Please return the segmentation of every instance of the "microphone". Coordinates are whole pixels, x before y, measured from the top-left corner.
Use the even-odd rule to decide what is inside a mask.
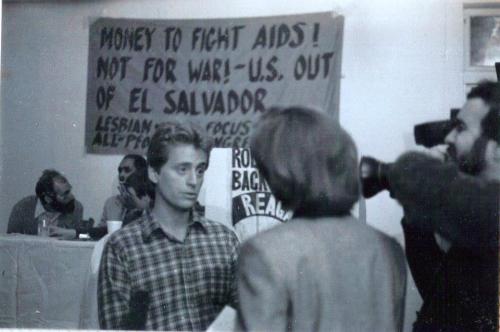
[[[149,309],[150,298],[148,292],[141,290],[132,293],[129,303],[129,311],[127,316],[125,320],[124,329],[129,330],[145,330],[148,309]]]

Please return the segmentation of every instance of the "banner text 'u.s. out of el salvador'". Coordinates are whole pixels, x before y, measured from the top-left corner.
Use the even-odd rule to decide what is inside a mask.
[[[157,123],[173,120],[198,122],[213,137],[217,147],[247,147],[252,124],[269,106],[304,105],[321,109],[336,117],[338,112],[343,26],[343,17],[330,13],[289,16],[230,19],[179,20],[156,20],[99,18],[91,25],[89,39],[88,78],[85,145],[88,152],[101,154],[144,153]]]

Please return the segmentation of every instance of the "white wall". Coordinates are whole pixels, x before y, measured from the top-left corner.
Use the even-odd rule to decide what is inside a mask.
[[[1,152],[4,174],[0,196],[0,232],[5,230],[11,206],[23,196],[33,193],[36,180],[44,168],[53,167],[64,172],[73,185],[75,194],[85,207],[85,217],[99,218],[104,199],[111,194],[116,183],[116,167],[121,157],[85,154],[83,145],[84,131],[89,17],[184,18],[205,18],[280,15],[333,10],[345,15],[344,49],[342,69],[340,119],[356,140],[361,154],[369,154],[388,161],[412,146],[411,130],[415,123],[448,116],[449,107],[460,106],[463,100],[462,75],[462,5],[460,1],[430,0],[395,1],[385,0],[345,0],[341,1],[259,0],[250,1],[216,0],[207,1],[195,0],[123,0],[119,1],[4,1],[2,40],[2,80]],[[211,216],[222,221],[228,216],[229,189],[228,150],[218,150],[214,155],[203,195]],[[368,222],[393,235],[401,234],[399,223],[402,211],[385,193],[367,201]]]
[[[299,0],[207,0],[33,1],[4,1],[2,29],[2,97],[0,125],[0,233],[5,231],[11,206],[22,197],[34,192],[35,183],[43,168],[54,167],[64,172],[73,185],[75,194],[85,207],[85,217],[99,218],[104,200],[111,194],[116,183],[116,169],[121,157],[85,154],[84,137],[89,18],[98,16],[141,18],[206,18],[281,15],[333,10],[345,16],[345,21],[340,110],[340,120],[357,142],[360,154],[368,154],[390,162],[403,151],[413,147],[412,128],[415,123],[448,117],[450,107],[460,106],[464,99],[462,64],[463,37],[462,0]],[[223,222],[229,222],[229,150],[217,149],[213,155],[202,195],[209,216]],[[366,202],[368,223],[401,239],[400,219],[402,215],[400,207],[384,193]],[[413,319],[408,317],[407,328]]]
[[[2,124],[2,109],[0,106],[0,192],[3,187],[3,138],[1,134]],[[1,83],[3,74],[3,70],[4,69],[0,68],[0,92],[1,90]],[[0,20],[1,22],[2,12],[2,2],[0,2]],[[0,60],[1,58],[1,45],[2,43],[0,39],[0,41]],[[0,223],[0,234],[3,228],[1,222]],[[2,28],[0,24],[0,37],[1,35]],[[0,204],[0,212],[2,209],[2,204]],[[0,200],[2,196],[0,193]],[[0,98],[1,100],[1,95]]]

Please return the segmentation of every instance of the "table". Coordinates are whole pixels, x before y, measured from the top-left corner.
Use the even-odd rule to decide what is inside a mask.
[[[82,299],[90,271],[89,266],[95,242],[88,241],[65,241],[49,238],[16,234],[0,236],[0,327],[37,328],[54,328],[63,329],[78,328],[80,317]]]
[[[46,328],[69,329],[80,328],[98,330],[97,313],[97,283],[98,267],[107,236],[97,242],[64,241],[24,235],[0,235],[0,328]],[[405,331],[411,331],[411,324],[415,319],[415,313],[421,305],[421,301],[409,271],[406,298]],[[209,331],[224,331],[233,329],[235,314],[233,310],[226,308],[212,325]]]

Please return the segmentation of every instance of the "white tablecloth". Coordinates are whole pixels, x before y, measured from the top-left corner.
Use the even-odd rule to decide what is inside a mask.
[[[0,239],[0,327],[37,328],[57,328],[62,329],[77,328],[79,323],[83,295],[88,277],[90,261],[95,242],[63,241],[50,238],[42,238],[34,236],[16,235],[2,235]]]

